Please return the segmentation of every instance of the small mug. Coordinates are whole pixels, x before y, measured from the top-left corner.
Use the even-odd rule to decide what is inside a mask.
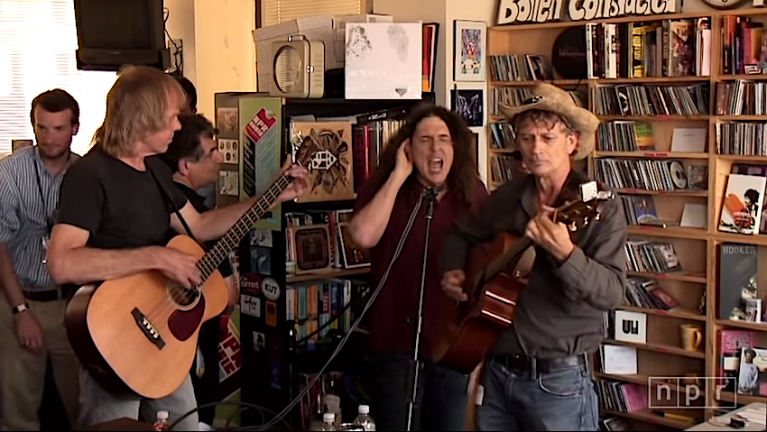
[[[703,331],[699,326],[690,324],[680,325],[681,334],[682,346],[685,350],[692,351],[698,351],[703,341]]]

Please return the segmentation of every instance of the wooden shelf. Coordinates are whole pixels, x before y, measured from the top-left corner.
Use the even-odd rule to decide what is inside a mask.
[[[645,122],[656,121],[708,121],[710,117],[709,115],[694,115],[690,116],[684,115],[666,115],[644,116],[635,116],[613,115],[596,115],[600,120],[615,121],[613,120],[626,121],[647,121]],[[766,116],[765,120],[767,120]]]
[[[608,374],[597,372],[593,374],[597,378],[636,384],[644,386],[649,386],[650,382],[649,376],[639,374],[633,375],[624,375]],[[659,379],[655,379],[653,382],[653,387],[661,384],[668,385],[672,390],[676,391],[679,389],[677,385],[672,383],[664,382]]]
[[[595,157],[600,158],[605,158],[609,157],[614,158],[622,157],[627,158],[639,158],[682,159],[709,159],[709,153],[681,152],[643,151],[595,151]]]
[[[767,74],[755,74],[751,75],[745,74],[718,74],[718,79],[722,81],[733,80],[767,80]]]
[[[718,400],[732,403],[736,403],[742,405],[747,405],[753,403],[767,403],[767,397],[757,396],[749,396],[737,394],[730,392],[721,392],[720,396],[721,396]]]
[[[370,272],[370,267],[363,267],[365,268],[347,269],[339,269],[331,271],[318,273],[311,273],[295,275],[290,275],[286,277],[287,283],[294,283],[326,279],[332,279],[351,276],[369,274]]]
[[[767,121],[767,115],[719,115],[714,118],[721,121]]]
[[[627,276],[634,277],[645,277],[660,280],[669,280],[694,283],[705,284],[707,283],[707,279],[705,275],[698,275],[685,272],[659,273],[628,272],[627,271]]]
[[[667,418],[654,414],[649,411],[642,411],[630,413],[623,413],[605,410],[604,413],[616,416],[642,421],[649,423],[668,427],[678,429],[687,429],[694,425],[694,423],[687,422],[679,420]]]
[[[697,228],[674,227],[664,228],[653,226],[644,225],[638,226],[630,225],[628,228],[628,235],[640,235],[673,238],[680,238],[696,240],[708,240],[708,234],[705,230]]]
[[[683,348],[672,347],[650,343],[644,344],[620,341],[612,339],[604,339],[603,342],[606,343],[625,346],[635,347],[639,349],[667,354],[699,359],[705,359],[705,354],[702,352],[696,352],[684,350]]]
[[[666,190],[658,191],[654,191],[641,189],[627,188],[623,188],[621,189],[615,189],[616,192],[621,194],[638,195],[663,195],[679,197],[691,197],[708,198],[708,191],[696,191],[682,190],[664,191]]]
[[[656,316],[661,316],[677,318],[689,320],[701,321],[705,322],[707,317],[692,310],[687,310],[679,307],[668,311],[664,310],[637,307],[625,305],[622,305],[618,308],[628,311],[643,313]]]
[[[730,233],[720,232],[716,232],[714,235],[715,240],[721,243],[736,243],[756,245],[763,246],[767,246],[767,235],[750,235]]]
[[[557,79],[559,80],[523,81],[491,81],[490,84],[491,87],[509,87],[528,86],[532,86],[545,83],[554,85],[558,86],[581,85],[587,85],[589,80],[585,79]]]
[[[767,156],[742,155],[716,155],[717,158],[723,160],[737,161],[752,162],[762,162],[767,163]]]
[[[647,225],[630,225],[628,228],[628,235],[646,235],[662,237],[681,238],[699,240],[705,240],[709,237],[707,231],[699,228],[673,227],[665,228]]]
[[[758,323],[741,321],[729,320],[716,320],[716,323],[721,326],[728,327],[733,327],[743,329],[765,332],[767,332],[767,323]]]
[[[616,78],[612,79],[602,78],[595,80],[597,84],[625,84],[623,83],[632,84],[667,84],[691,82],[706,82],[710,81],[710,76],[680,76],[678,77],[657,77],[625,78]]]

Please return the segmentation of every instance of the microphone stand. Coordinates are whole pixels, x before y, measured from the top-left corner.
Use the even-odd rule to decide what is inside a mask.
[[[420,358],[421,340],[423,325],[423,309],[425,289],[426,266],[427,261],[431,222],[433,218],[434,203],[438,194],[437,189],[431,188],[426,188],[423,192],[423,196],[427,201],[428,206],[426,213],[426,227],[419,297],[416,319],[415,344],[413,354],[413,361],[411,364],[411,373],[412,377],[410,398],[408,404],[407,431],[411,431],[413,424],[414,408],[416,403],[418,392],[420,371],[422,366]]]

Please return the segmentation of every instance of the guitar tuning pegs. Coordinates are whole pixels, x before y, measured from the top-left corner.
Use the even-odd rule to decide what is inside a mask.
[[[577,231],[578,228],[576,222],[574,221],[572,221],[569,225],[568,227],[571,232],[573,232]]]
[[[595,217],[594,217],[596,221],[601,221],[602,217],[601,213],[598,210],[595,214]]]

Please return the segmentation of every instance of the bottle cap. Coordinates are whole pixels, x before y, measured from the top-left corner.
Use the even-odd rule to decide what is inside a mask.
[[[164,411],[158,411],[156,415],[157,416],[157,420],[162,421],[168,420],[169,416],[169,413],[170,412],[162,410]]]
[[[335,421],[335,414],[333,413],[325,413],[323,416],[323,422],[328,423],[336,422]]]
[[[358,409],[358,413],[361,414],[369,414],[370,410],[369,406],[367,405],[360,405]]]

